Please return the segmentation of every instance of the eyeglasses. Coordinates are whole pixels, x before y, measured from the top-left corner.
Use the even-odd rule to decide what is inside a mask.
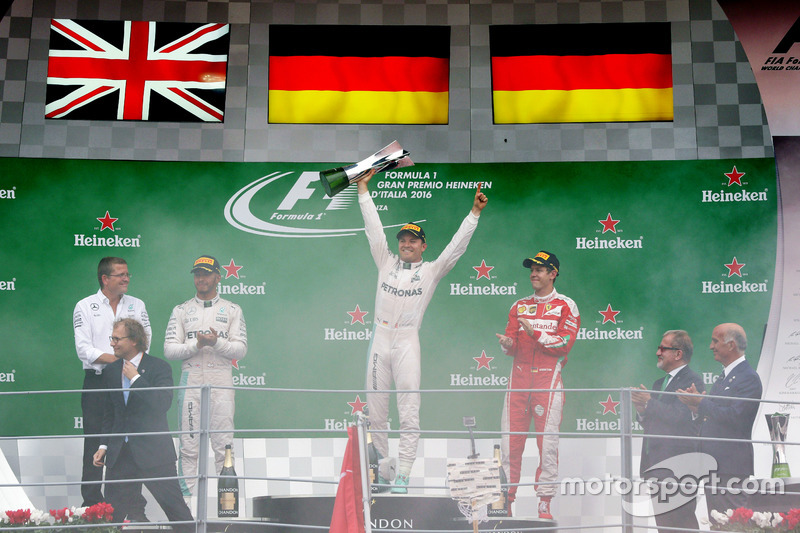
[[[110,336],[109,338],[110,342],[115,344],[119,342],[120,340],[130,338],[129,336],[121,337]]]
[[[117,277],[131,279],[132,277],[133,276],[129,273],[121,273],[119,274],[109,274],[106,276],[111,277]]]
[[[678,348],[672,347],[667,347],[659,345],[656,350],[665,351],[671,350],[678,351],[682,349]]]

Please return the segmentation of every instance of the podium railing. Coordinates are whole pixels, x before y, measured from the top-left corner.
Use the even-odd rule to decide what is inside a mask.
[[[595,389],[557,389],[568,396],[583,393],[619,394],[619,426],[617,431],[602,431],[588,433],[584,431],[530,432],[472,431],[478,438],[496,438],[503,435],[524,434],[534,438],[541,435],[558,435],[562,438],[593,438],[612,439],[619,442],[620,477],[608,476],[605,483],[642,481],[634,473],[635,443],[644,436],[633,429],[636,418],[629,388],[601,388]],[[244,526],[251,523],[267,530],[273,528],[291,530],[293,524],[274,524],[252,519],[220,519],[212,516],[214,511],[209,508],[209,481],[220,477],[209,471],[208,457],[211,434],[227,432],[231,429],[215,430],[210,427],[211,390],[227,388],[204,385],[199,387],[171,387],[175,390],[200,388],[201,394],[201,426],[190,432],[200,435],[200,445],[196,488],[197,506],[194,525],[197,532],[220,530],[232,524]],[[635,517],[625,510],[625,495],[621,495],[618,521],[592,524],[559,525],[558,530],[601,530],[630,532],[654,529],[650,526],[636,523]],[[329,435],[333,438],[344,438],[343,431],[336,429],[302,428],[253,428],[234,430],[238,438],[246,438],[250,435],[291,434]],[[226,387],[230,389],[267,394],[274,393],[301,394],[338,394],[343,393],[366,394],[365,390],[323,390],[256,387]],[[61,481],[0,481],[0,497],[5,489],[36,487],[74,487],[84,484],[79,479],[65,477]],[[242,472],[238,479],[245,481],[284,481],[335,486],[338,478],[316,478],[313,473],[310,478],[254,476]],[[48,395],[101,394],[110,390],[85,391],[68,389],[48,391],[0,391],[0,409],[3,409],[3,400],[11,396],[28,395]],[[505,389],[427,389],[416,391],[422,394],[481,394],[502,395],[506,393]],[[0,452],[8,442],[45,439],[84,439],[84,435],[34,435],[0,436]],[[372,528],[370,517],[368,469],[365,462],[362,468],[363,503],[366,531],[388,531]],[[469,435],[468,431],[422,428],[421,434],[440,435],[456,439],[466,439]],[[534,483],[531,472],[524,471],[520,483],[514,484],[520,487],[549,484],[564,488],[567,480],[560,476],[559,481]],[[362,459],[366,460],[366,430],[363,417],[355,417],[352,423],[359,426],[359,447]],[[649,439],[662,439],[723,442],[727,439],[707,439],[695,437],[648,435]],[[779,442],[766,439],[748,440],[751,444],[797,446],[800,442],[794,441]],[[443,491],[447,485],[424,484],[424,480],[409,487]],[[28,528],[14,528],[14,531],[55,529],[55,526],[37,526]],[[514,392],[546,392],[550,389],[521,389]],[[742,399],[746,401],[776,404],[774,400]],[[85,529],[91,526],[58,526],[64,529]],[[152,526],[177,525],[166,521],[157,521]],[[800,405],[800,402],[781,402],[782,407]],[[169,431],[173,438],[190,431]],[[400,434],[400,430],[382,430],[389,435]],[[90,437],[111,437],[119,434],[97,434]],[[372,392],[397,394],[394,390]],[[162,435],[166,431],[139,435]],[[140,393],[154,389],[139,388]],[[85,483],[115,483],[113,481]],[[52,503],[45,501],[45,506],[51,507]],[[52,508],[64,508],[63,504]],[[176,479],[187,479],[186,475]],[[676,393],[661,392],[666,395]]]

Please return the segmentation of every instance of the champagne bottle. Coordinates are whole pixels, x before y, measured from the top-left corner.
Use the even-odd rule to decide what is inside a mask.
[[[377,449],[372,440],[371,433],[367,432],[368,461],[369,465],[369,472],[370,492],[375,493],[382,492],[387,489],[383,487],[378,487],[374,485],[379,479],[379,462],[381,457]]]
[[[494,445],[494,458],[499,467],[499,472],[501,487],[501,498],[490,504],[487,510],[487,515],[491,517],[508,516],[508,495],[507,478],[501,462],[500,445]]]
[[[238,479],[234,468],[232,454],[231,445],[226,445],[225,452],[225,458],[218,482],[218,517],[238,517],[239,492],[238,483]]]

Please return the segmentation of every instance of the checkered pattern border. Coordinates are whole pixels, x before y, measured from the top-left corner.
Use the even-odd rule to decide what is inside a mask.
[[[715,0],[471,0],[336,2],[329,0],[302,2],[259,0],[205,1],[193,0],[73,2],[64,0],[16,0],[0,25],[0,156],[93,159],[209,161],[279,161],[352,162],[397,138],[419,161],[444,162],[579,161],[700,159],[773,156],[771,140],[756,84],[741,45]],[[221,124],[197,124],[44,120],[49,22],[52,17],[231,23],[231,37],[225,122]],[[494,24],[645,22],[666,21],[672,22],[675,121],[670,123],[494,125],[492,121],[488,26]],[[452,27],[449,125],[295,125],[267,123],[268,35],[270,24],[438,24]]]

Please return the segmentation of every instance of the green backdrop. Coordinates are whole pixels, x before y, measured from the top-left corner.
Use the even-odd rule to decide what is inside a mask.
[[[95,265],[105,255],[124,256],[133,275],[129,293],[146,301],[153,328],[152,355],[162,357],[164,332],[172,307],[194,295],[190,265],[198,254],[214,254],[223,265],[241,266],[237,276],[222,277],[227,297],[242,306],[248,325],[249,351],[233,374],[245,389],[237,392],[236,428],[302,428],[322,431],[350,419],[351,406],[363,384],[377,273],[364,237],[354,187],[330,201],[312,181],[317,172],[334,164],[268,163],[177,163],[4,159],[0,161],[0,336],[0,391],[80,389],[83,373],[74,348],[71,324],[74,303],[98,289]],[[584,328],[564,370],[565,387],[596,389],[649,384],[660,375],[655,366],[655,349],[665,329],[687,329],[695,341],[694,367],[709,379],[720,370],[707,348],[713,326],[730,320],[743,324],[749,337],[748,357],[756,365],[772,295],[776,248],[777,196],[774,159],[671,162],[472,164],[422,164],[376,177],[370,185],[385,226],[420,220],[428,236],[427,260],[437,257],[473,203],[473,182],[484,181],[489,202],[467,252],[440,284],[426,314],[421,332],[423,389],[447,390],[423,395],[422,429],[461,430],[463,415],[476,415],[481,430],[499,430],[501,392],[469,392],[474,388],[501,391],[512,360],[501,353],[494,334],[503,331],[511,304],[532,292],[522,260],[542,248],[557,254],[563,266],[555,288],[576,300]],[[1,396],[0,431],[5,435],[81,433],[79,394]],[[610,392],[588,391],[568,395],[562,431],[591,431],[618,420],[618,410],[604,403]],[[338,393],[262,391],[266,388],[348,389]],[[725,176],[735,168],[744,173],[740,184]],[[115,221],[112,228],[100,229],[106,210]],[[367,311],[361,324],[347,312]],[[388,228],[389,242],[394,245],[395,228]],[[492,361],[479,365],[482,352]]]

